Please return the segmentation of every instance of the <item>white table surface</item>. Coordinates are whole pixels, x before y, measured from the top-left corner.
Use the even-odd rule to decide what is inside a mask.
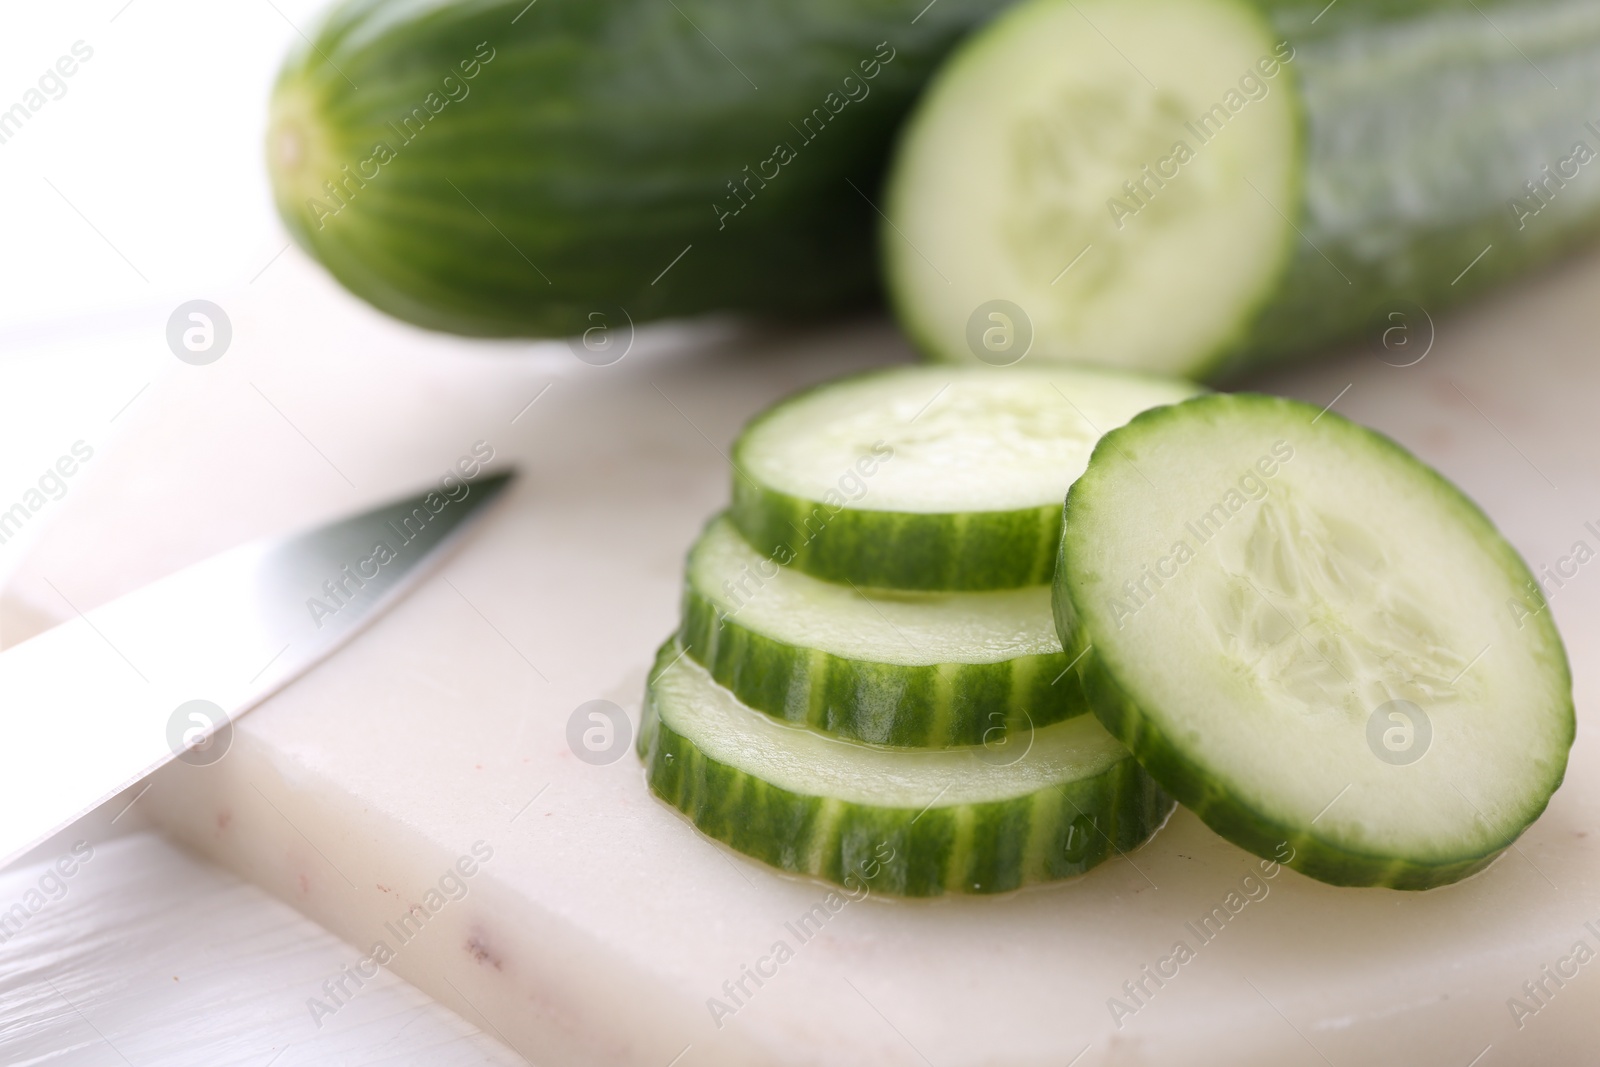
[[[10,1065],[257,1067],[320,1064],[463,1067],[467,1065],[520,1063],[522,1058],[402,980],[384,972],[345,1010],[309,1027],[306,998],[360,957],[356,950],[260,890],[144,831],[103,840],[69,877],[46,883],[48,901],[17,934],[0,946],[0,1061]],[[39,886],[66,848],[37,864],[22,864],[0,874],[0,900],[8,908]]]

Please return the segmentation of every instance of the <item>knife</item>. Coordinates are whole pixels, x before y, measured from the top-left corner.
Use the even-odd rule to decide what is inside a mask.
[[[250,543],[217,555],[88,611],[0,654],[0,868],[176,757],[204,765],[224,755],[235,719],[336,650],[411,589],[503,492],[515,473],[509,472],[467,481],[447,479],[435,488],[298,534]]]

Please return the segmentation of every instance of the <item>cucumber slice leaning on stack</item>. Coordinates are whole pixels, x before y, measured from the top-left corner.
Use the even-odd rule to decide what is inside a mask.
[[[1420,889],[1455,881],[1487,866],[1542,812],[1563,777],[1575,727],[1570,675],[1562,643],[1533,575],[1481,511],[1439,475],[1386,438],[1310,405],[1263,395],[1210,395],[1141,415],[1101,440],[1087,471],[1070,490],[1055,586],[1058,621],[1069,654],[1086,653],[1079,664],[1095,713],[1161,785],[1221,835],[1264,858],[1293,851],[1287,865],[1332,884]]]
[[[1595,101],[1600,95],[1600,7],[1589,0],[1340,0],[1025,0],[962,45],[925,92],[904,131],[888,185],[882,238],[889,287],[905,328],[932,358],[970,362],[969,324],[975,311],[1001,298],[1025,313],[1035,359],[1083,360],[1209,380],[1361,335],[1392,345],[1393,361],[1421,356],[1439,310],[1549,259],[1600,229],[1600,181],[1581,171],[1596,155]]]
[[[1193,396],[1193,384],[1097,371],[1008,368],[899,368],[831,382],[780,404],[753,421],[734,448],[734,509],[711,522],[688,558],[683,624],[652,670],[639,744],[651,789],[712,837],[779,868],[896,895],[996,892],[1076,874],[1149,838],[1173,803],[1092,715],[1055,629],[1050,608],[1050,556],[1039,539],[1059,540],[1061,502],[1101,433],[1150,407]]]

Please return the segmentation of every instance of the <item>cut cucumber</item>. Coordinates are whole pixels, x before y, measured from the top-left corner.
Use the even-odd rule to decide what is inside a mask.
[[[833,381],[783,401],[751,422],[735,445],[732,521],[757,550],[816,577],[868,587],[909,590],[976,590],[1010,588],[1049,582],[1059,539],[1062,501],[1101,433],[1152,406],[1176,402],[1200,391],[1192,383],[1103,370],[1021,365],[1002,368],[901,367]]]
[[[1212,395],[1148,413],[1106,436],[1068,498],[1056,588],[1057,618],[1069,655],[1092,648],[1079,665],[1094,712],[1167,790],[1226,838],[1265,858],[1293,849],[1292,867],[1329,883],[1419,889],[1453,881],[1485,867],[1540,814],[1562,779],[1575,728],[1570,675],[1561,640],[1547,612],[1509,611],[1538,587],[1521,559],[1477,508],[1443,478],[1388,439],[1305,403],[1254,395]]]
[[[891,173],[882,238],[890,290],[907,331],[936,359],[974,361],[971,322],[993,300],[1010,301],[1031,335],[1034,358],[1090,361],[1206,379],[1363,334],[1401,358],[1419,358],[1431,342],[1433,311],[1544,260],[1600,227],[1600,182],[1582,172],[1600,153],[1593,103],[1600,95],[1600,8],[1587,0],[1538,0],[1460,5],[1424,0],[1342,0],[1336,6],[1290,0],[1027,0],[965,44],[942,70],[910,119]]]
[[[1083,873],[1117,851],[1129,851],[1146,840],[1168,816],[1173,804],[1092,716],[1082,716],[1038,730],[1021,754],[1006,761],[987,758],[994,749],[889,750],[832,739],[805,728],[787,725],[743,705],[673,642],[661,649],[648,686],[639,743],[651,790],[684,813],[704,833],[774,867],[877,893],[907,896],[997,892]]]
[[[1088,711],[1076,674],[1070,674],[1054,625],[1048,585],[989,592],[943,593],[871,593],[794,572],[753,550],[725,517],[714,520],[690,553],[680,640],[688,653],[739,699],[756,710],[839,737],[888,746],[911,747],[994,744],[1012,732],[1046,725]]]

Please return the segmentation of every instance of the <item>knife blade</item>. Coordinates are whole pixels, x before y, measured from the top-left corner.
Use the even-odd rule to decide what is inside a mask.
[[[0,654],[0,868],[176,757],[203,764],[224,755],[234,720],[340,647],[417,584],[506,489],[513,471],[434,488],[294,535],[253,542],[211,557],[83,613]]]

